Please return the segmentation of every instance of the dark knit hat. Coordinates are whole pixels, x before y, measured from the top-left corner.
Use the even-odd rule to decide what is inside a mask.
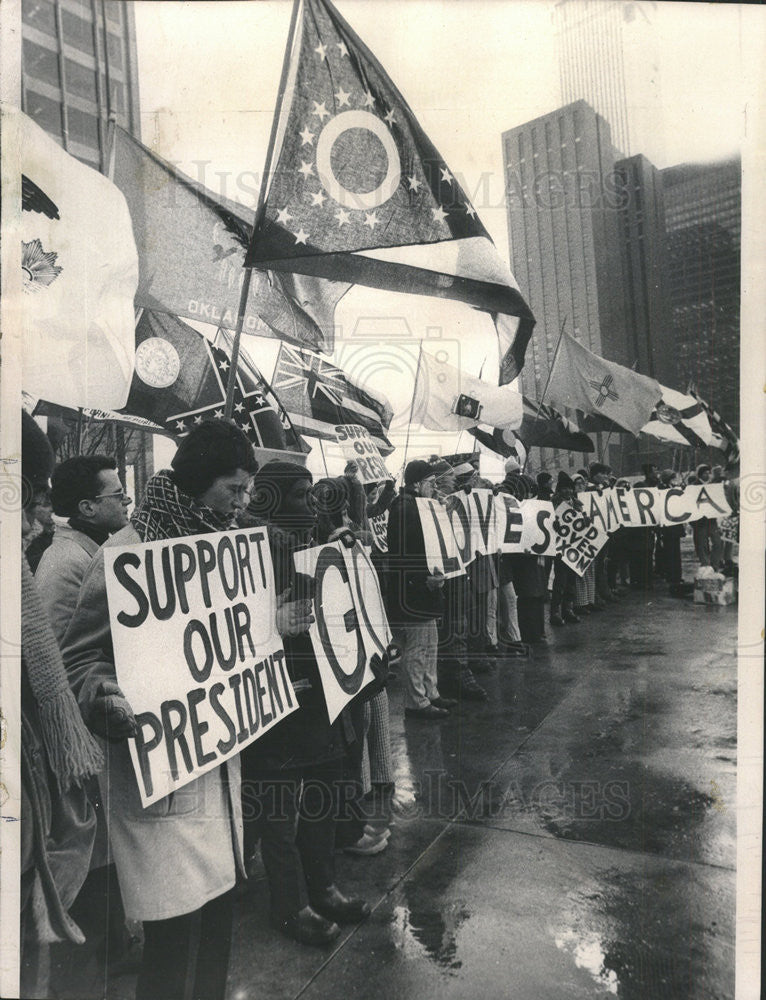
[[[665,469],[660,474],[660,482],[664,485],[668,485],[676,475],[675,471],[671,469]]]
[[[611,469],[608,465],[601,463],[593,463],[590,465],[589,476],[591,480],[598,475],[609,475]]]
[[[564,489],[573,490],[574,488],[574,483],[571,477],[563,471],[560,471],[558,475],[556,487],[556,491],[559,492]]]
[[[29,413],[22,410],[22,506],[27,507],[31,501],[36,491],[48,487],[55,460],[52,448],[46,435]]]
[[[453,467],[445,460],[434,455],[428,463],[433,473],[438,477],[453,472]]]
[[[426,461],[422,460],[413,460],[407,464],[404,473],[404,486],[411,486],[435,475],[433,466]]]
[[[257,517],[268,518],[278,512],[285,496],[296,482],[303,480],[313,483],[313,476],[306,467],[297,463],[278,460],[272,460],[264,465],[255,475],[252,494],[247,512]]]
[[[243,431],[234,424],[224,420],[208,420],[203,422],[183,438],[171,463],[175,481],[180,489],[194,497],[198,497],[206,491],[218,477],[233,473],[237,468],[254,475],[258,467],[251,444]]]
[[[542,471],[537,474],[536,479],[537,485],[544,488],[549,485],[552,481],[552,476],[549,472]]]

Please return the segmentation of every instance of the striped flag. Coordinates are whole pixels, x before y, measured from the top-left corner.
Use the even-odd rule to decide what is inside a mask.
[[[501,385],[512,381],[521,370],[535,320],[509,268],[492,241],[468,196],[416,119],[410,107],[380,63],[328,0],[302,0],[302,16],[291,57],[289,99],[279,110],[280,140],[263,214],[253,233],[246,264],[392,290],[459,300],[491,315],[497,331]]]
[[[125,409],[126,413],[145,418],[161,426],[165,432],[175,437],[183,436],[206,419],[223,419],[226,391],[231,366],[229,355],[202,335],[175,317],[145,310],[136,329],[135,374]],[[256,448],[276,451],[304,452],[305,445],[293,428],[287,415],[267,386],[250,372],[239,366],[235,385],[233,419]]]
[[[375,440],[382,454],[390,454],[394,447],[384,433],[392,421],[392,410],[387,400],[377,398],[363,389],[339,368],[313,352],[282,343],[272,379],[273,390],[295,426],[301,433],[335,441],[335,425],[354,424],[365,427]]]

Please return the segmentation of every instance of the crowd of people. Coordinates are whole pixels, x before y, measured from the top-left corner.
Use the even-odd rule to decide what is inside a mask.
[[[489,696],[476,678],[495,669],[496,658],[525,658],[547,641],[546,628],[572,627],[624,596],[626,586],[650,590],[662,579],[677,597],[688,592],[681,573],[681,526],[617,530],[581,578],[558,557],[518,554],[477,556],[464,575],[447,578],[429,566],[416,498],[432,497],[449,507],[461,491],[487,487],[522,500],[534,497],[578,505],[578,494],[622,482],[600,462],[576,473],[526,475],[512,458],[497,485],[479,477],[478,461],[432,457],[408,462],[399,491],[392,482],[363,486],[352,461],[341,475],[317,481],[302,464],[271,460],[259,468],[245,434],[225,421],[205,421],[182,440],[169,468],[154,475],[133,511],[111,456],[77,456],[55,466],[48,440],[33,419],[24,414],[23,473],[28,487],[22,522],[27,543],[22,582],[23,841],[22,858],[22,968],[26,996],[38,995],[39,949],[52,942],[82,943],[91,934],[105,938],[111,970],[137,969],[137,999],[224,998],[235,896],[263,860],[274,929],[306,945],[327,945],[339,936],[341,924],[358,923],[371,912],[367,901],[342,892],[341,853],[372,857],[386,849],[391,830],[369,803],[385,803],[394,791],[388,682],[402,685],[405,717],[435,722]],[[106,591],[104,549],[256,525],[267,527],[278,600],[276,623],[299,708],[237,755],[148,807],[142,807],[127,743],[136,732],[136,716],[117,683]],[[311,639],[313,580],[295,571],[294,552],[327,541],[366,546],[377,575],[394,641],[371,664],[375,678],[330,722]],[[695,548],[700,564],[730,570],[715,520],[693,523]],[[672,488],[678,476],[646,467],[641,485]],[[721,471],[700,465],[695,481],[715,480]]]

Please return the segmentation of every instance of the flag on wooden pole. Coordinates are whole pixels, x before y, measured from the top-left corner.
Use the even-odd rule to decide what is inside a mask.
[[[662,389],[657,381],[594,354],[567,333],[563,333],[556,362],[551,371],[547,396],[556,407],[574,409],[603,418],[636,435],[649,420],[662,396]]]
[[[509,269],[495,247],[469,198],[421,127],[410,108],[379,62],[328,0],[303,0],[303,16],[294,50],[286,97],[280,113],[280,144],[262,215],[256,222],[246,262],[250,266],[321,276],[375,287],[460,300],[491,314],[498,334],[501,385],[514,379],[521,370],[534,319]]]
[[[136,301],[139,306],[214,325],[235,328],[240,292],[244,278],[243,263],[254,220],[253,210],[213,192],[181,173],[122,129],[115,127],[114,181],[127,199],[139,252],[140,272]],[[251,276],[243,327],[247,333],[280,338],[318,350],[333,350],[335,305],[350,285],[307,276],[258,270]]]

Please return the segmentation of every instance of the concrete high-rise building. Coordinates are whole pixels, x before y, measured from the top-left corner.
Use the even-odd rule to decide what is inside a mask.
[[[718,163],[679,165],[662,171],[665,209],[666,249],[677,387],[685,389],[688,382],[694,383],[704,399],[710,403],[735,430],[739,429],[740,270],[741,212],[741,161],[736,157]]]
[[[669,330],[670,301],[666,253],[666,229],[662,173],[640,154],[615,163],[615,187],[621,192],[618,211],[622,249],[624,308],[626,330],[625,351],[627,364],[667,385],[676,386],[673,339]]]
[[[584,101],[580,101],[505,132],[502,136],[512,270],[537,320],[522,376],[522,391],[532,399],[541,399],[562,326],[588,349],[618,363],[630,365],[634,359],[627,342],[621,232],[618,211],[622,201],[609,124]],[[546,451],[539,457],[541,463],[556,464],[559,456]]]
[[[650,2],[634,2],[630,0],[560,0],[554,10],[554,23],[558,47],[562,105],[583,98],[609,123],[616,148],[625,156],[641,152],[657,163],[664,160],[659,60],[654,22],[657,4]]]
[[[103,169],[107,124],[110,114],[114,114],[118,123],[140,139],[140,127],[136,43],[133,4],[119,0],[22,0],[22,109],[71,154],[96,169]]]

